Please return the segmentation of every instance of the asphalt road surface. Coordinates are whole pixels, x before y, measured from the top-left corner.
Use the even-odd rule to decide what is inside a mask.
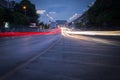
[[[0,80],[120,80],[120,46],[118,41],[114,41],[109,39],[102,39],[85,36],[75,35],[70,35],[63,31],[62,34],[51,35],[35,36],[22,37],[8,38],[1,38],[0,41]]]

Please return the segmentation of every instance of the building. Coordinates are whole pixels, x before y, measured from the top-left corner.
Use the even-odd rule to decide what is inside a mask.
[[[50,22],[49,26],[51,27],[49,28],[56,28],[57,27],[56,22]]]
[[[57,27],[58,26],[63,27],[67,25],[67,20],[56,20]]]

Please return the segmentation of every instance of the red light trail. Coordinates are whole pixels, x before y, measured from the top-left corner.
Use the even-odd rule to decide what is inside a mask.
[[[22,36],[35,35],[45,35],[56,34],[61,32],[61,29],[59,28],[55,28],[57,29],[53,29],[49,31],[43,32],[0,32],[0,37],[7,37],[18,36]]]

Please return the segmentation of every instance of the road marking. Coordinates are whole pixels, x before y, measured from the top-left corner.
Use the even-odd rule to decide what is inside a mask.
[[[7,73],[2,76],[0,76],[0,80],[4,80],[9,77],[13,75],[13,74],[19,70],[33,61],[40,57],[40,56],[48,51],[58,43],[62,38],[61,34],[60,37],[60,38],[55,42],[50,45],[52,46],[50,46],[45,50],[39,54],[34,56],[26,61],[18,65],[18,66],[11,70]]]

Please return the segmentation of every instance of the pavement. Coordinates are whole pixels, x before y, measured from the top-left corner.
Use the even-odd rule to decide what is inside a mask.
[[[41,38],[36,37],[36,41],[34,42],[34,37],[32,37],[33,41],[32,43],[30,43],[32,47],[26,47],[27,50],[32,49],[26,54],[30,54],[29,55],[33,52],[38,54],[37,55],[31,59],[31,58],[27,61],[22,62],[17,66],[18,67],[10,70],[12,71],[8,72],[6,70],[6,74],[2,75],[0,78],[0,80],[120,80],[120,48],[119,44],[117,45],[110,44],[97,39],[97,40],[94,39],[86,36],[82,37],[80,35],[76,37],[72,37],[75,35],[69,35],[68,37],[68,34],[64,32],[62,32],[62,36],[59,34],[55,36],[54,37],[46,36],[46,39],[49,40],[49,37],[54,40],[49,44],[47,48],[43,48],[46,50],[40,52],[39,50],[40,48],[39,40],[41,41],[45,39],[45,38],[42,37],[42,40],[40,40]],[[12,66],[12,63],[7,64],[6,66],[4,62],[0,64],[2,65],[0,66],[7,67],[5,66],[10,67],[7,65],[11,64]],[[0,60],[1,62],[5,60],[9,60],[9,61],[13,59],[8,58],[4,58],[4,60]],[[19,57],[20,55],[18,51],[14,52],[13,50],[14,54],[12,54],[12,56],[16,53]],[[21,59],[26,53],[21,52],[22,56]],[[22,45],[26,45],[29,43],[24,43],[26,44],[22,44]],[[32,40],[26,39],[23,41],[29,40],[30,41]],[[5,68],[0,68],[0,72],[2,69],[5,70],[3,69]],[[15,55],[16,59],[14,59],[15,62],[17,58],[18,59]],[[29,56],[27,55],[23,57],[26,58],[24,57]],[[109,41],[109,40],[110,39],[106,40]],[[37,48],[37,50],[34,49]],[[9,44],[4,44],[7,45]],[[5,54],[0,54],[3,55]]]

